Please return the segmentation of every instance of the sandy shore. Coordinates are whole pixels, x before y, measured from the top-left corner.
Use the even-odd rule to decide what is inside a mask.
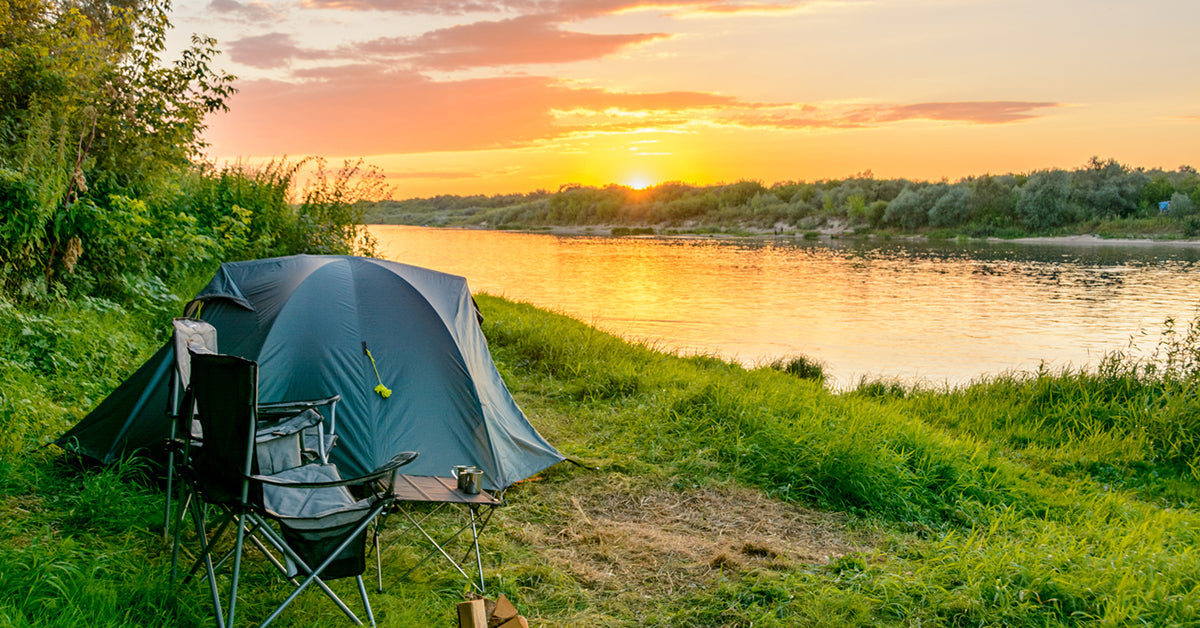
[[[1200,247],[1200,240],[1162,239],[1164,240],[1150,239],[1104,238],[1093,235],[1077,235],[1073,236],[1043,237],[1021,238],[1004,241],[1025,244],[1042,244],[1080,246],[1109,246],[1113,245],[1128,246],[1167,246]]]

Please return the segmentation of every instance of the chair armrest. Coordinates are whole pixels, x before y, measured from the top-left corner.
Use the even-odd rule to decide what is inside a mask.
[[[292,411],[298,409],[316,408],[330,405],[342,400],[341,394],[336,394],[322,399],[306,400],[286,401],[266,403],[261,403],[257,406],[260,413],[265,412],[270,413]]]
[[[299,482],[280,479],[274,476],[256,475],[247,476],[252,480],[268,485],[308,489],[363,485],[385,478],[396,472],[399,468],[415,460],[418,456],[418,452],[401,452],[373,471],[365,475],[353,478],[322,482]]]

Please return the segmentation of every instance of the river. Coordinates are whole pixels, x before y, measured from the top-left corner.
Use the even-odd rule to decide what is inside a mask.
[[[1200,247],[1161,245],[1059,245],[992,241],[967,243],[860,240],[811,241],[789,238],[617,238],[371,225],[381,257],[464,276],[474,290],[559,311],[621,336],[685,354],[706,353],[754,366],[800,353],[822,362],[834,388],[852,387],[862,376],[959,385],[984,375],[1010,370],[1094,366],[1105,353],[1135,346],[1144,352],[1154,347],[1165,319],[1192,320],[1200,303]]]

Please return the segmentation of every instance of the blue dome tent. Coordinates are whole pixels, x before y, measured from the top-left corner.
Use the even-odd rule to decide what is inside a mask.
[[[351,476],[372,470],[399,451],[418,451],[421,456],[404,470],[411,475],[449,475],[452,465],[471,464],[484,470],[484,488],[498,491],[565,459],[538,434],[515,403],[493,364],[480,325],[479,313],[464,278],[394,262],[359,257],[303,255],[223,264],[208,285],[187,305],[186,313],[217,328],[219,351],[260,363],[260,398],[264,403],[342,395],[337,411],[338,443],[331,460]],[[59,445],[106,464],[136,450],[152,451],[168,437],[170,423],[165,413],[175,348],[169,342],[79,423],[56,441]]]

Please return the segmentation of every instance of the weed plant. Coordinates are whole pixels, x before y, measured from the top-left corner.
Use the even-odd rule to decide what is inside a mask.
[[[820,383],[825,382],[825,365],[820,361],[804,355],[799,355],[788,359],[780,358],[770,363],[769,368],[803,379],[811,380]]]

